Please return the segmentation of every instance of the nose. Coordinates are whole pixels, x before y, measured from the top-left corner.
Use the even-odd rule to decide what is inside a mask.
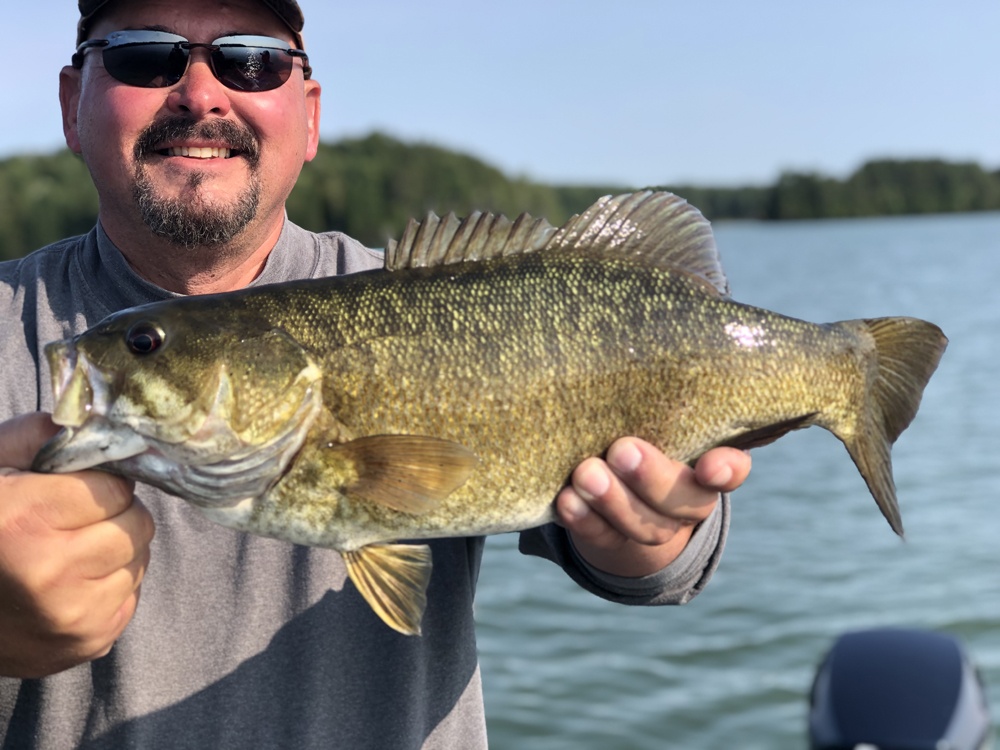
[[[200,118],[210,114],[221,116],[228,114],[231,106],[228,89],[216,78],[211,68],[208,49],[195,48],[190,51],[191,55],[186,72],[167,97],[167,106],[172,111]]]

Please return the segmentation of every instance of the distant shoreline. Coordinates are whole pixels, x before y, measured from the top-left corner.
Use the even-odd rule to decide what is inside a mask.
[[[421,217],[429,210],[466,215],[478,209],[516,216],[525,211],[558,224],[587,207],[599,196],[627,192],[648,186],[547,184],[509,176],[475,157],[426,143],[407,143],[378,132],[364,137],[321,144],[316,159],[306,165],[287,206],[291,220],[313,231],[340,230],[374,247],[400,234],[408,219]],[[737,187],[662,185],[654,187],[677,193],[699,208],[710,220],[745,219],[769,221],[995,211],[1000,210],[1000,170],[990,171],[975,163],[927,159],[873,159],[845,178],[837,179],[813,172],[784,172],[773,185]],[[97,196],[82,161],[66,149],[51,154],[14,156],[0,161],[0,259],[19,257],[53,241],[89,231],[97,216]]]

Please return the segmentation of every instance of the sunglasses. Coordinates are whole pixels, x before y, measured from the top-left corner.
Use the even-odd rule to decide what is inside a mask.
[[[103,39],[88,40],[81,43],[72,58],[74,68],[82,68],[85,50],[97,48],[102,50],[104,67],[112,77],[128,85],[147,88],[169,87],[181,80],[187,68],[192,48],[204,48],[210,52],[210,67],[216,78],[228,88],[240,91],[264,91],[276,89],[288,81],[296,58],[301,58],[304,76],[308,78],[311,72],[307,54],[278,39],[264,36],[240,35],[221,37],[210,43],[191,42],[178,35],[160,31],[127,30],[113,32]]]

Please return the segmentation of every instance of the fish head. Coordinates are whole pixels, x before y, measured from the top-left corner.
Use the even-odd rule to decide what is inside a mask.
[[[82,334],[45,346],[55,404],[52,419],[64,429],[46,445],[35,459],[35,470],[60,473],[99,467],[146,482],[202,505],[230,504],[261,493],[281,476],[322,406],[321,371],[304,348],[284,330],[246,310],[216,304],[209,298],[184,298],[118,312]]]

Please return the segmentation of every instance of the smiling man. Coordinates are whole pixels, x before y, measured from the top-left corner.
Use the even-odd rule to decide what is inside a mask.
[[[381,266],[382,256],[337,231],[314,235],[287,221],[284,205],[304,163],[317,153],[321,87],[312,77],[302,40],[303,16],[297,3],[279,0],[82,0],[77,51],[59,77],[66,143],[86,161],[101,200],[95,229],[0,266],[0,448],[0,747],[210,747],[485,748],[486,739],[472,609],[483,538],[433,541],[434,569],[421,637],[405,637],[385,627],[350,585],[339,554],[237,533],[206,521],[199,513],[157,490],[96,471],[44,476],[28,471],[33,455],[56,430],[47,413],[53,408],[40,348],[47,342],[85,329],[116,310],[180,294],[201,294],[299,278],[348,273]],[[522,550],[552,559],[583,587],[604,598],[628,604],[684,603],[702,589],[719,561],[728,518],[728,501],[719,496],[743,483],[750,460],[738,451],[719,449],[706,454],[693,469],[673,462],[647,443],[624,437],[605,456],[584,461],[555,501],[561,523],[522,533]]]
[[[284,206],[305,161],[312,159],[317,150],[321,86],[308,76],[307,58],[276,49],[262,51],[244,65],[258,64],[264,55],[292,81],[264,90],[236,90],[217,78],[213,70],[233,70],[240,63],[226,60],[225,55],[245,54],[232,45],[214,52],[205,46],[178,49],[170,44],[175,37],[206,42],[238,34],[275,39],[290,48],[298,34],[263,2],[249,1],[220,3],[211,11],[202,3],[158,2],[87,4],[82,30],[92,40],[109,39],[108,45],[82,48],[60,78],[60,92],[67,144],[85,159],[101,197],[99,219],[104,230],[139,274],[172,292],[199,293],[243,287],[258,275],[284,224]],[[128,57],[144,42],[167,66],[171,55],[185,63],[176,82],[165,86],[176,74],[128,85],[109,73],[109,57],[128,72],[137,64]],[[272,3],[296,27],[301,14],[292,3]]]

